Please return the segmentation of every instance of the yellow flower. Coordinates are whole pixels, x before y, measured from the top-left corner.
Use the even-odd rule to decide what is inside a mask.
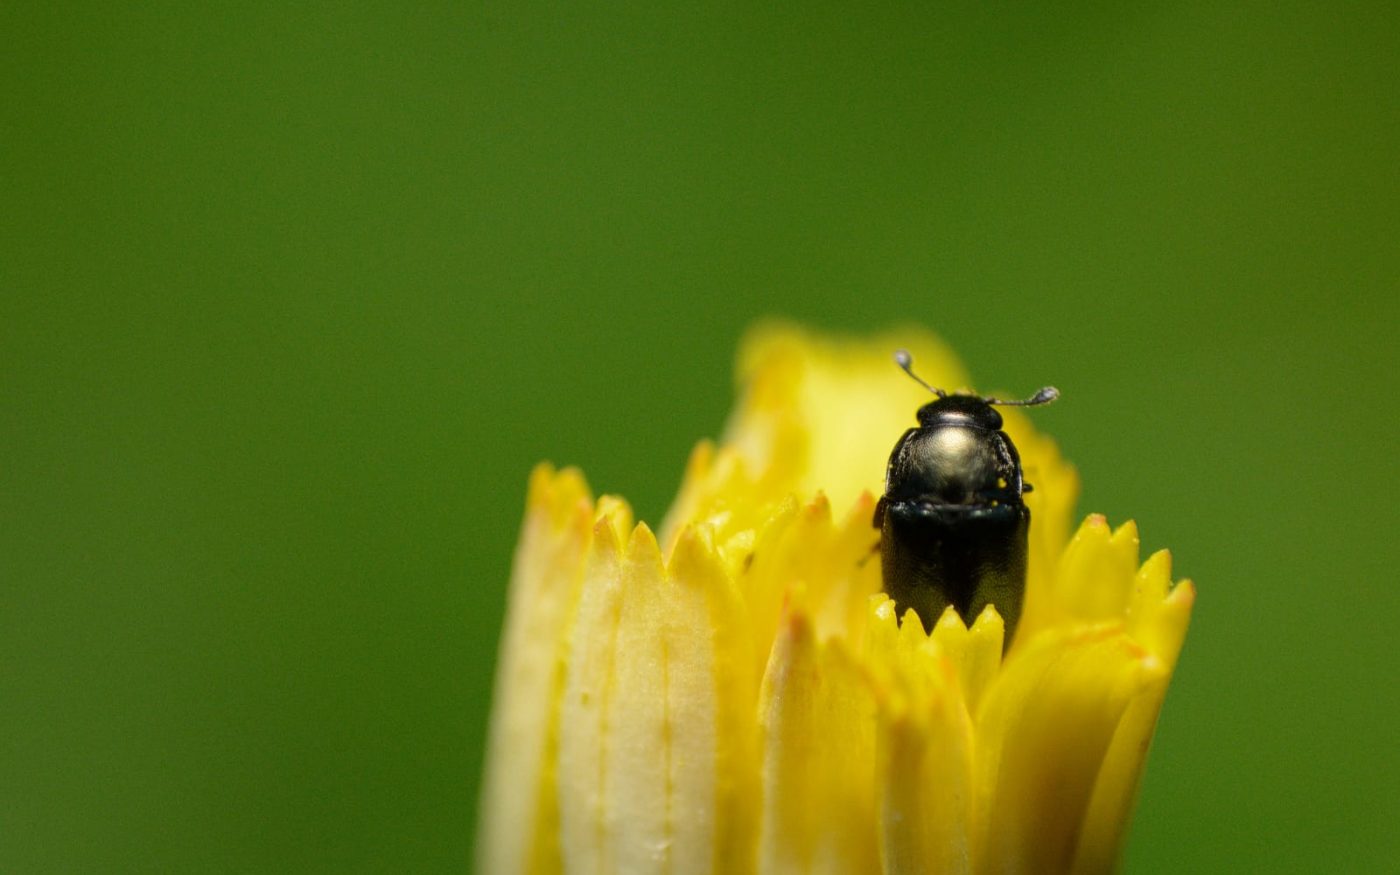
[[[501,649],[478,837],[478,869],[487,875],[526,873],[1096,873],[1115,869],[1154,726],[1186,629],[1195,592],[1189,583],[1172,584],[1165,550],[1139,566],[1137,529],[1091,516],[1069,537],[1078,476],[1016,410],[1003,413],[1034,491],[1025,496],[1033,518],[1023,617],[1004,660],[1002,621],[991,607],[967,627],[951,608],[927,635],[917,620],[900,623],[882,589],[872,514],[890,449],[927,395],[888,363],[891,349],[909,347],[929,381],[954,388],[969,382],[955,359],[929,334],[910,329],[860,342],[814,336],[792,327],[770,326],[753,333],[740,354],[741,402],[719,447],[701,442],[691,457],[679,495],[659,533],[634,522],[626,503],[606,496],[594,503],[579,472],[541,466],[532,474]]]

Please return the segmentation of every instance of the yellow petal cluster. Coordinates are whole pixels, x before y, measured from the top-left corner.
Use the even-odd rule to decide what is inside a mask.
[[[991,607],[969,627],[950,609],[927,635],[917,621],[901,622],[882,589],[872,514],[889,451],[927,395],[888,363],[891,349],[909,347],[927,380],[954,389],[969,382],[955,358],[929,334],[912,328],[858,341],[819,336],[781,324],[754,331],[739,354],[740,403],[719,444],[701,443],[693,453],[678,497],[657,536],[615,497],[593,500],[579,472],[542,465],[533,472],[512,578],[498,670],[477,844],[477,870],[488,875],[527,873],[1098,873],[1115,869],[1158,713],[1184,637],[1195,592],[1188,581],[1173,586],[1165,550],[1139,566],[1137,529],[1091,516],[1069,534],[1079,480],[1053,444],[1014,410],[1003,413],[1034,491],[1026,495],[1032,521],[1024,616],[1004,659],[1002,621]]]

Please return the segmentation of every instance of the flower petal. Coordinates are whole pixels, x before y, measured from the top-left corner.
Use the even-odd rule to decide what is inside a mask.
[[[553,772],[558,729],[557,698],[563,681],[564,629],[576,599],[585,555],[591,540],[592,502],[587,485],[576,469],[555,470],[542,463],[531,474],[525,517],[509,589],[507,617],[501,640],[483,786],[477,860],[479,870],[504,874],[557,872],[557,807],[554,794]]]
[[[758,796],[757,678],[752,674],[751,636],[741,598],[705,529],[683,530],[668,567],[675,607],[673,618],[680,628],[670,629],[674,647],[668,694],[674,725],[672,758],[685,770],[707,769],[715,784],[714,815],[696,810],[681,813],[701,824],[712,815],[713,872],[741,875],[752,871],[759,813]],[[715,704],[713,740],[700,730],[709,723],[692,712],[696,702],[712,697]],[[677,795],[686,791],[686,782],[678,778],[671,782]],[[687,853],[683,842],[677,842],[678,856]],[[693,853],[698,861],[706,857],[698,846]],[[698,843],[702,832],[696,829],[691,841]],[[690,785],[700,784],[699,775],[691,775]],[[683,866],[675,866],[674,872],[691,871]]]
[[[593,547],[588,558],[584,580],[571,629],[566,678],[561,707],[557,776],[560,805],[559,842],[570,873],[608,872],[616,870],[617,819],[610,809],[608,778],[613,745],[610,725],[617,720],[615,666],[624,582],[624,556],[618,531],[620,527],[616,509],[612,516],[600,516],[594,527]]]
[[[760,716],[764,732],[762,773],[763,811],[759,847],[759,871],[768,875],[787,873],[863,875],[879,868],[875,821],[873,709],[868,682],[840,640],[819,642],[814,621],[801,607],[793,607],[782,620],[761,695]]]
[[[877,679],[877,785],[880,796],[880,852],[885,873],[970,873],[973,794],[972,724],[961,692],[960,669],[979,659],[984,631],[973,637],[950,608],[929,637],[924,634],[921,623],[912,615],[896,628],[892,601],[886,599],[874,606],[868,638],[872,672]],[[1000,634],[994,640],[996,658],[1000,659]],[[950,655],[945,644],[959,652]]]
[[[1144,563],[1137,576],[1137,585],[1129,616],[1129,631],[1154,657],[1162,672],[1131,704],[1116,731],[1095,785],[1073,869],[1077,873],[1112,872],[1120,858],[1152,739],[1169,681],[1183,642],[1195,596],[1194,588],[1188,580],[1170,588],[1170,555],[1161,550]]]
[[[564,855],[569,872],[701,873],[749,871],[742,861],[752,859],[756,814],[756,728],[752,717],[756,697],[739,601],[724,566],[704,533],[692,529],[681,532],[669,568],[664,568],[657,542],[645,525],[635,527],[624,551],[613,525],[600,520],[572,634],[572,653],[564,691],[558,777],[561,798],[571,801],[560,811]]]
[[[978,713],[977,818],[976,860],[979,871],[1056,874],[1070,871],[1099,770],[1123,716],[1135,698],[1163,678],[1161,664],[1126,635],[1120,622],[1085,628],[1055,629],[1030,639],[1011,655]]]
[[[1004,623],[994,606],[988,605],[969,629],[954,609],[947,609],[929,636],[937,648],[956,669],[963,698],[970,713],[975,713],[984,694],[999,672],[1003,653]],[[910,627],[917,627],[919,623],[910,623]]]
[[[765,654],[775,635],[781,607],[795,585],[802,588],[804,605],[810,612],[819,638],[841,636],[856,644],[866,619],[868,599],[881,589],[877,549],[879,536],[871,524],[875,502],[868,492],[859,497],[839,523],[833,521],[831,506],[824,494],[818,493],[813,501],[800,508],[783,510],[766,526],[745,561],[739,584],[750,604],[755,621],[756,651]]]
[[[1052,627],[1124,619],[1134,590],[1138,551],[1138,537],[1136,525],[1130,521],[1114,532],[1101,514],[1091,514],[1084,521],[1060,557],[1054,575],[1047,580],[1039,580],[1034,587],[1028,586],[1017,641],[1028,641],[1038,633]]]

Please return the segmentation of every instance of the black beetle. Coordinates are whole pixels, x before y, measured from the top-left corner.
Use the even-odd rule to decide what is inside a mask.
[[[992,405],[1030,406],[1048,403],[1058,397],[1058,390],[1047,386],[1028,399],[1016,401],[948,393],[929,385],[913,373],[911,355],[900,349],[894,359],[906,373],[938,397],[917,411],[918,427],[908,429],[895,446],[889,459],[884,493],[877,503],[873,523],[881,532],[880,545],[884,591],[894,600],[899,616],[912,607],[928,632],[950,604],[969,626],[988,604],[995,605],[1005,624],[1004,642],[1009,643],[1020,615],[1025,582],[1030,513],[1022,498],[1032,485],[1025,483],[1017,449],[1002,429],[1002,418]]]

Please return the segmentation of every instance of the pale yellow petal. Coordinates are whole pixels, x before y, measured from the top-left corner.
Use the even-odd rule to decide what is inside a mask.
[[[676,604],[670,620],[683,628],[670,630],[675,650],[668,693],[673,724],[682,727],[674,732],[673,760],[690,769],[708,767],[715,781],[714,813],[691,811],[698,824],[712,818],[713,872],[743,875],[754,870],[759,811],[757,697],[757,679],[752,673],[752,643],[747,616],[736,588],[704,528],[683,530],[667,569]],[[715,702],[714,723],[716,738],[708,739],[696,729],[709,723],[690,715],[691,702],[711,699]],[[672,787],[678,796],[686,790],[683,781],[675,780]],[[691,871],[678,865],[673,872]]]
[[[652,533],[643,525],[636,526],[624,551],[612,526],[600,521],[577,610],[563,704],[559,776],[563,846],[568,873],[745,873],[753,861],[757,787],[755,695],[741,607],[723,564],[704,535],[691,529],[681,533],[668,570]]]
[[[864,875],[879,869],[875,812],[873,711],[868,682],[840,641],[818,642],[813,621],[798,608],[786,614],[780,627],[761,695],[763,808],[759,848],[759,871],[767,875]]]
[[[1163,677],[1155,658],[1130,640],[1119,623],[1084,629],[1052,630],[1029,640],[1009,658],[977,715],[977,834],[975,858],[979,872],[1050,874],[1070,872],[1098,773],[1120,721],[1134,699]]]
[[[594,537],[570,634],[566,677],[561,706],[557,777],[560,806],[560,846],[569,873],[602,873],[616,871],[615,846],[617,823],[609,810],[613,723],[627,718],[616,710],[615,664],[624,585],[624,559],[617,517],[602,516],[594,526]]]
[[[609,705],[612,717],[606,727],[604,774],[605,858],[613,862],[612,871],[644,873],[669,871],[674,862],[674,827],[678,819],[673,806],[674,763],[671,756],[675,740],[668,704],[673,654],[668,634],[670,622],[664,590],[665,579],[659,547],[644,525],[637,526],[628,544],[622,571],[621,601],[617,623]],[[711,689],[700,701],[691,703],[712,739],[715,704]],[[688,787],[693,796],[687,801],[708,812],[713,808],[713,781]]]
[[[506,619],[501,640],[481,802],[476,862],[480,871],[509,875],[558,872],[557,807],[554,792],[554,771],[558,724],[558,702],[564,675],[564,632],[576,598],[585,555],[591,539],[592,499],[582,477],[574,468],[557,472],[543,463],[531,474],[526,512],[511,578]]]

